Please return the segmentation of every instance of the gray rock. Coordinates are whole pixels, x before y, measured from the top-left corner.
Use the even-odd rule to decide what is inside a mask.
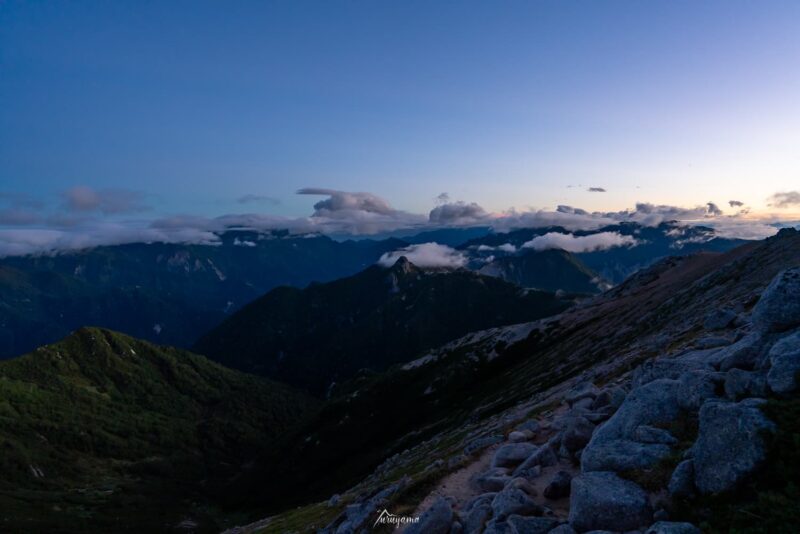
[[[659,521],[648,528],[645,532],[645,534],[700,534],[701,530],[690,523],[686,522],[677,522]]]
[[[329,508],[330,507],[334,507],[338,506],[341,500],[341,496],[338,494],[333,494],[335,495],[331,496],[327,504]]]
[[[752,313],[752,321],[754,326],[761,331],[776,332],[787,330],[800,324],[800,266],[780,272],[772,281],[762,294]]]
[[[694,459],[695,484],[701,493],[706,494],[722,492],[732,489],[745,477],[754,471],[764,461],[765,447],[761,431],[775,428],[773,424],[766,418],[758,407],[761,402],[756,399],[747,399],[737,403],[712,400],[706,402],[700,410],[699,434],[694,447]]]
[[[716,397],[717,388],[724,378],[724,375],[706,370],[692,370],[681,374],[678,380],[679,386],[677,398],[680,407],[686,410],[690,410],[694,411],[698,410],[707,399]]]
[[[523,491],[517,488],[506,488],[495,496],[492,502],[493,516],[496,519],[501,520],[513,514],[528,515],[542,515],[543,509],[538,505]]]
[[[771,390],[778,394],[784,394],[789,393],[797,389],[798,385],[796,379],[798,372],[800,372],[800,330],[779,340],[769,351],[769,360],[771,365],[767,375],[767,382]]]
[[[641,425],[634,431],[634,436],[635,440],[641,443],[654,444],[662,444],[671,445],[675,444],[679,441],[666,430],[646,425]]]
[[[607,529],[615,531],[631,530],[650,523],[653,514],[646,492],[633,482],[625,480],[610,472],[594,472],[582,474],[572,479],[569,519],[570,526],[580,532],[596,529]]]
[[[539,423],[536,419],[531,419],[522,424],[517,427],[517,430],[522,431],[529,431],[535,435],[541,428]]]
[[[738,315],[733,310],[727,309],[721,309],[719,310],[714,310],[708,313],[705,317],[703,325],[706,330],[719,330],[727,328],[734,322]]]
[[[708,336],[697,339],[694,343],[694,346],[699,349],[711,349],[731,345],[733,342],[733,340],[727,337],[721,336]]]
[[[657,522],[662,521],[668,521],[669,519],[669,514],[665,509],[661,508],[657,510],[656,510],[653,515],[653,520]]]
[[[647,444],[625,439],[613,439],[597,441],[593,439],[587,447],[581,453],[581,468],[582,472],[603,471],[611,471],[618,472],[635,469],[645,469],[655,465],[664,458],[670,455],[671,450],[669,446],[662,444]]]
[[[574,417],[568,424],[562,437],[562,444],[569,452],[573,453],[583,448],[589,441],[596,426],[583,417]]]
[[[571,406],[576,402],[582,399],[587,398],[594,399],[599,392],[598,388],[590,382],[585,382],[578,385],[566,393],[564,400]]]
[[[463,534],[464,532],[464,528],[462,523],[458,521],[454,521],[450,529],[449,534]]]
[[[762,374],[735,368],[728,371],[725,378],[724,387],[725,393],[727,398],[735,401],[750,397],[764,397],[767,393],[767,380]]]
[[[727,371],[733,368],[750,369],[754,369],[764,342],[763,336],[759,333],[752,333],[747,335],[732,345],[721,350],[718,355],[720,359],[719,368],[722,371]]]
[[[524,471],[535,466],[547,467],[558,463],[558,459],[550,443],[542,445],[542,446],[530,456],[513,472],[513,476],[523,476]]]
[[[508,441],[512,443],[519,443],[527,441],[533,438],[533,433],[529,431],[522,431],[516,430],[509,433],[508,437]]]
[[[610,405],[615,411],[624,402],[627,392],[620,387],[611,387],[601,391],[594,400],[591,409],[595,411]]]
[[[669,494],[674,498],[686,498],[691,497],[696,494],[694,482],[694,468],[692,458],[681,462],[674,470],[669,482],[668,487]]]
[[[475,475],[472,481],[477,488],[483,492],[496,492],[502,490],[508,482],[512,479],[509,475],[507,469],[503,468],[490,468],[489,470]]]
[[[556,527],[549,532],[549,534],[577,534],[573,528],[567,524],[563,524]]]
[[[672,358],[663,358],[645,361],[634,371],[633,376],[634,389],[641,387],[653,381],[661,379],[678,379],[683,373],[693,370],[703,370],[711,372],[715,370],[711,362],[703,360],[696,360],[687,357],[694,353],[688,353],[680,357]],[[717,351],[697,351],[704,353]]]
[[[522,469],[515,470],[514,476],[523,478],[527,480],[531,480],[535,479],[539,477],[541,473],[541,465],[535,465],[535,466]]]
[[[405,531],[406,534],[449,534],[453,521],[454,516],[451,504],[447,499],[441,497],[422,514],[419,521],[408,526]]]
[[[359,531],[362,527],[366,525],[367,520],[375,515],[376,511],[386,506],[390,497],[395,493],[404,487],[408,482],[404,479],[383,489],[378,492],[371,497],[354,503],[346,507],[343,513],[338,516],[334,521],[323,529],[324,532],[334,532],[337,534],[348,534]]]
[[[554,527],[558,525],[558,521],[552,518],[546,517],[525,517],[518,515],[512,515],[507,518],[506,522],[511,526],[512,530],[515,534],[546,534],[551,531]]]
[[[544,488],[543,495],[549,499],[557,499],[565,497],[570,494],[570,490],[572,477],[570,473],[566,471],[558,471],[553,477],[548,485]]]
[[[590,397],[586,397],[575,401],[572,405],[572,409],[585,410],[590,410],[594,402],[594,398]]]
[[[514,534],[511,525],[504,520],[493,519],[487,523],[483,534]]]
[[[501,446],[495,453],[492,465],[495,467],[513,467],[527,459],[538,450],[538,447],[530,443],[523,442],[521,443],[511,443]]]
[[[490,503],[481,503],[471,508],[463,519],[464,532],[467,534],[480,533],[487,521],[491,518],[492,512],[491,504]]]

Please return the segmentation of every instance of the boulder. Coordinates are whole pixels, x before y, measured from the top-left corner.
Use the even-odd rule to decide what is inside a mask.
[[[490,502],[488,503],[480,503],[471,508],[463,517],[463,522],[462,522],[465,534],[477,534],[482,530],[487,521],[491,518],[492,512],[492,508]]]
[[[583,417],[574,417],[568,424],[562,436],[562,444],[566,450],[572,453],[576,452],[584,447],[590,440],[595,427],[596,426]]]
[[[722,374],[705,370],[692,370],[682,373],[678,379],[679,385],[677,399],[680,407],[685,410],[690,410],[694,411],[698,410],[707,399],[716,397],[718,384],[722,382],[724,378]]]
[[[594,438],[581,453],[581,468],[582,472],[603,471],[611,471],[618,472],[635,469],[646,469],[655,465],[671,454],[671,450],[669,446],[662,444],[647,444],[625,439],[612,439],[595,441]]]
[[[518,515],[512,515],[507,518],[506,522],[511,526],[512,530],[515,534],[546,534],[551,531],[554,527],[558,525],[558,521],[552,518],[546,517],[525,517]]]
[[[541,427],[538,421],[534,419],[531,419],[520,425],[515,430],[522,431],[528,431],[535,435],[539,431]]]
[[[703,327],[708,330],[719,330],[727,328],[734,322],[738,315],[732,309],[720,309],[718,310],[714,310],[706,314],[703,324]]]
[[[558,459],[550,443],[543,445],[526,459],[513,473],[514,476],[524,476],[525,470],[538,466],[547,467],[558,463]]]
[[[491,504],[494,518],[500,520],[504,519],[513,514],[528,515],[541,515],[544,509],[538,505],[523,491],[517,488],[510,487],[503,490],[496,495]]]
[[[727,337],[721,336],[707,336],[695,340],[694,345],[697,349],[711,349],[731,345],[733,342],[733,340]]]
[[[544,496],[549,499],[557,499],[565,497],[569,495],[570,491],[572,476],[568,471],[558,471],[553,477],[550,482],[545,488],[543,492]]]
[[[650,524],[653,513],[646,492],[633,482],[625,480],[610,472],[584,473],[572,479],[569,518],[570,525],[579,532],[600,529],[606,529],[614,531],[629,531]]]
[[[718,354],[720,371],[727,371],[733,368],[750,369],[754,368],[758,359],[761,350],[764,344],[764,340],[762,334],[758,333],[752,333],[745,336],[735,343],[721,350]]]
[[[530,443],[524,442],[520,443],[511,443],[501,446],[495,453],[492,465],[495,467],[511,467],[516,466],[527,459],[538,450],[538,447]]]
[[[571,406],[576,402],[587,397],[593,399],[598,395],[599,391],[597,387],[590,382],[584,382],[574,387],[565,395],[564,400]]]
[[[766,378],[770,389],[777,394],[785,394],[794,391],[798,386],[796,379],[798,372],[800,372],[800,330],[790,335],[784,337],[774,344],[769,353],[770,368]]]
[[[473,483],[478,489],[484,492],[496,492],[502,490],[508,482],[512,479],[508,474],[508,470],[504,468],[490,468],[490,469],[474,476]]]
[[[767,383],[766,379],[762,374],[735,368],[730,370],[726,373],[724,385],[725,394],[728,399],[735,401],[750,397],[764,397],[767,392]]]
[[[591,409],[595,411],[610,405],[615,411],[624,402],[627,392],[620,387],[611,387],[601,391],[594,400]]]
[[[637,442],[649,444],[659,444],[674,445],[679,441],[666,430],[646,425],[641,425],[634,431],[634,437]]]
[[[695,484],[700,492],[704,494],[717,493],[733,489],[739,482],[751,473],[763,462],[765,455],[765,447],[761,432],[774,429],[774,424],[766,418],[759,408],[762,401],[758,399],[747,399],[737,403],[713,400],[707,401],[700,410],[699,432],[697,440],[693,447]]]
[[[549,532],[549,534],[577,534],[573,528],[567,524],[563,524],[556,527]]]
[[[509,433],[508,437],[508,441],[512,443],[518,443],[528,441],[533,438],[534,434],[531,432],[526,430],[520,431],[521,430],[516,430]]]
[[[674,358],[662,358],[643,362],[633,373],[633,384],[635,389],[643,386],[653,381],[661,379],[677,379],[685,372],[697,369],[711,372],[715,370],[712,364],[704,360],[694,360],[687,357],[694,353],[688,353],[682,356]],[[696,351],[705,353],[710,351]]]
[[[674,498],[685,498],[692,497],[696,492],[694,482],[694,468],[692,458],[681,462],[674,470],[669,482],[668,487],[669,494]]]
[[[453,522],[454,516],[451,504],[447,499],[440,497],[437,501],[426,510],[420,517],[419,521],[411,524],[403,531],[407,534],[449,534]]]
[[[772,332],[784,331],[800,324],[800,266],[779,272],[763,292],[752,313],[752,321],[754,326],[761,331]]]
[[[692,524],[687,522],[677,522],[659,521],[648,528],[645,532],[645,534],[701,534],[701,530]]]

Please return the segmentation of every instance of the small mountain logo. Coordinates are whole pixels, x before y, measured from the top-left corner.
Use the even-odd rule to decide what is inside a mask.
[[[419,522],[419,517],[415,516],[393,515],[387,509],[383,509],[379,514],[378,517],[373,525],[373,528],[381,524],[395,525],[396,528],[402,525],[411,524]]]

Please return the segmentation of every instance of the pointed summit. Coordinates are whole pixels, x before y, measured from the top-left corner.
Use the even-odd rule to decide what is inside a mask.
[[[408,260],[406,256],[401,256],[395,263],[391,268],[391,271],[398,274],[409,274],[415,272],[419,270],[415,265]]]

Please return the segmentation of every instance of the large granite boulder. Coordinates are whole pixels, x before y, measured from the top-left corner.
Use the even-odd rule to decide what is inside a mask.
[[[774,429],[774,424],[765,417],[759,406],[763,401],[759,399],[747,399],[737,403],[713,400],[706,402],[700,410],[699,433],[693,449],[693,457],[695,484],[701,493],[708,494],[723,492],[735,488],[738,483],[754,471],[763,461],[766,453],[762,431]]]
[[[410,524],[405,531],[406,534],[449,534],[453,522],[454,516],[451,504],[447,499],[441,497],[422,514],[418,522]]]
[[[752,313],[752,324],[761,331],[774,332],[784,331],[800,324],[800,267],[795,267],[783,271],[776,276],[762,294]]]
[[[650,524],[653,512],[645,491],[635,483],[621,478],[611,472],[593,472],[580,475],[572,479],[569,519],[570,526],[579,532],[604,529],[615,531],[627,531],[636,529]]]
[[[539,449],[537,446],[527,442],[522,442],[518,443],[509,443],[499,447],[495,453],[492,465],[495,467],[512,467],[517,465],[524,461]]]
[[[800,330],[781,339],[770,349],[769,354],[770,369],[767,375],[767,383],[772,391],[779,394],[785,394],[794,391],[798,386],[796,378],[800,370]]]

